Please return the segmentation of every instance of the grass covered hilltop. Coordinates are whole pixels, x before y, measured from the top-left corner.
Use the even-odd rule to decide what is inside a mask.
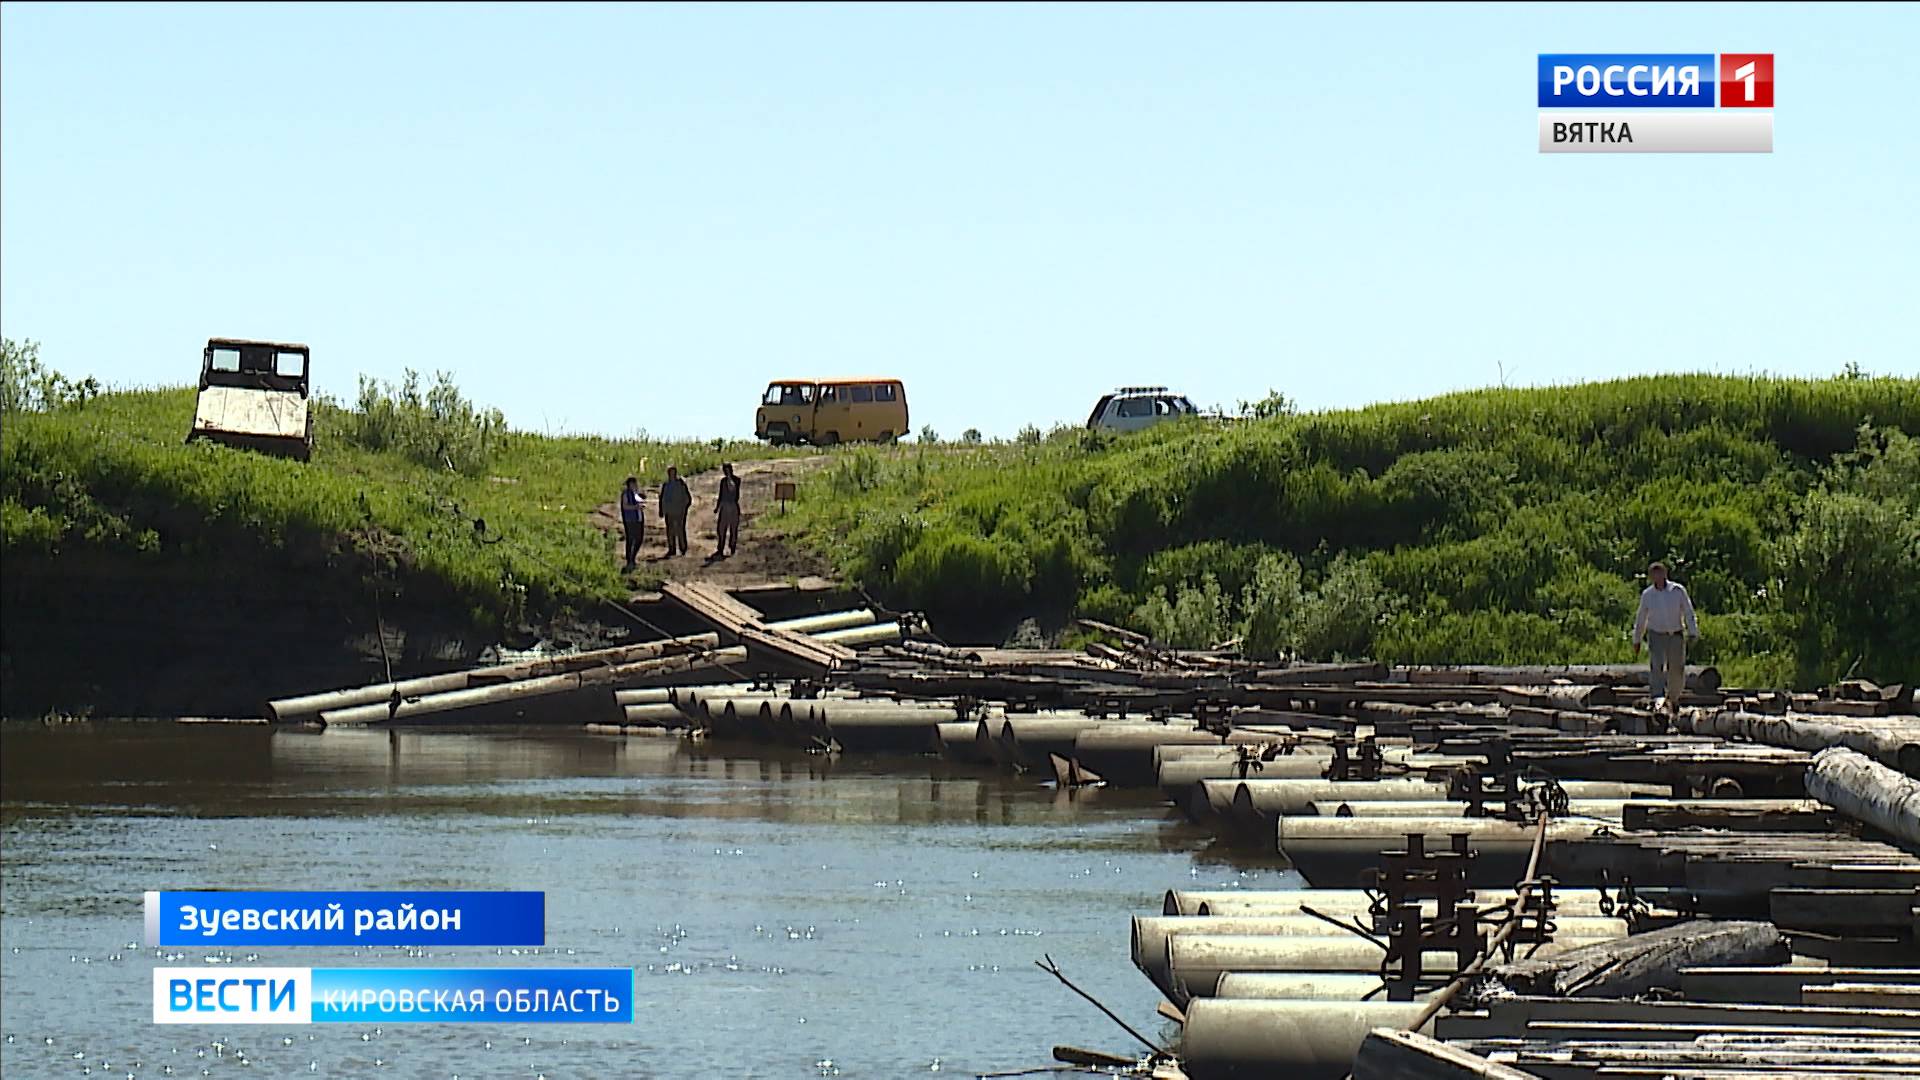
[[[445,375],[429,387],[410,374],[400,386],[364,382],[354,405],[316,401],[314,458],[307,464],[185,440],[196,405],[193,387],[104,392],[49,372],[31,344],[6,343],[4,428],[0,432],[0,548],[7,574],[101,564],[166,573],[230,574],[248,570],[304,575],[318,588],[339,588],[366,608],[371,587],[416,605],[434,604],[479,627],[496,629],[570,613],[607,616],[598,599],[624,599],[645,580],[623,579],[608,536],[589,524],[588,513],[615,498],[624,477],[635,473],[656,484],[668,464],[692,473],[769,452],[758,444],[544,436],[509,430],[500,414],[467,401]]]
[[[1259,418],[1228,424],[1186,421],[1123,437],[1070,429],[941,454],[849,451],[823,473],[804,502],[811,535],[845,573],[888,600],[992,627],[1001,614],[1083,615],[1130,625],[1172,645],[1199,646],[1236,639],[1253,656],[1370,657],[1408,663],[1605,663],[1632,658],[1626,635],[1646,563],[1668,560],[1704,615],[1696,658],[1721,665],[1732,683],[1813,685],[1852,672],[1886,681],[1920,679],[1920,379],[1847,377],[1816,381],[1698,376],[1642,378],[1561,388],[1487,390],[1347,411],[1292,416],[1276,398]]]
[[[805,537],[849,579],[895,606],[925,609],[950,637],[1004,636],[1028,616],[1051,635],[1076,614],[1129,624],[1173,645],[1235,641],[1252,656],[1372,656],[1399,663],[1624,661],[1639,572],[1653,557],[1669,560],[1702,609],[1705,639],[1694,656],[1722,665],[1733,683],[1811,685],[1852,672],[1889,682],[1920,678],[1920,379],[1848,377],[1817,381],[1689,376],[1529,390],[1489,390],[1356,410],[1298,415],[1269,406],[1241,422],[1186,421],[1132,436],[1031,428],[1014,441],[839,450],[803,489],[797,512]],[[643,583],[620,578],[613,539],[586,521],[628,473],[656,474],[671,462],[690,472],[769,452],[759,445],[541,436],[507,429],[499,414],[468,403],[451,384],[364,385],[354,405],[320,404],[314,460],[306,464],[182,441],[194,408],[191,388],[101,392],[47,372],[33,348],[8,342],[0,448],[0,551],[10,598],[32,580],[56,581],[54,603],[76,582],[241,574],[327,593],[363,607],[370,592],[488,629],[587,612]],[[8,640],[36,631],[9,615]]]

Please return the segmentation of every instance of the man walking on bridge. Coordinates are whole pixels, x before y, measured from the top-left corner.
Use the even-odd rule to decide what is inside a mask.
[[[1694,609],[1684,586],[1669,580],[1667,566],[1655,561],[1648,568],[1649,585],[1641,594],[1632,634],[1636,655],[1644,636],[1649,650],[1650,671],[1649,692],[1652,698],[1664,697],[1668,715],[1675,714],[1685,686],[1686,670],[1686,640],[1700,637]]]
[[[689,488],[679,476],[677,467],[668,467],[667,478],[661,489],[659,501],[667,535],[667,557],[688,553],[686,523],[692,500]]]
[[[741,514],[740,499],[740,480],[735,475],[731,463],[722,464],[723,475],[719,482],[717,502],[717,544],[715,558],[725,558],[729,553],[737,554]]]

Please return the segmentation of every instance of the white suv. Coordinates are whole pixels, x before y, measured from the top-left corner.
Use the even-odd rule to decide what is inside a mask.
[[[1198,414],[1198,410],[1185,396],[1170,393],[1166,387],[1124,387],[1102,397],[1095,406],[1087,422],[1087,428],[1121,431],[1137,431],[1161,422]]]

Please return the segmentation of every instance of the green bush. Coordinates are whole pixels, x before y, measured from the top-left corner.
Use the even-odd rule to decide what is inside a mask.
[[[479,409],[460,392],[448,372],[438,373],[432,386],[423,390],[419,374],[409,368],[397,386],[361,376],[356,409],[342,417],[341,432],[350,443],[371,452],[397,452],[417,464],[467,475],[481,475],[501,450],[506,432],[505,416],[497,409]]]
[[[1541,390],[1487,390],[1339,412],[1161,425],[1136,434],[1030,429],[1012,443],[956,449],[910,466],[891,462],[841,497],[805,500],[807,535],[841,567],[869,587],[889,588],[890,561],[921,543],[897,523],[993,543],[1027,571],[1030,605],[1133,619],[1137,629],[1193,641],[1241,636],[1250,655],[1357,655],[1439,662],[1610,662],[1629,658],[1625,634],[1646,563],[1658,557],[1672,562],[1712,629],[1700,647],[1728,670],[1777,677],[1787,657],[1800,684],[1852,669],[1884,678],[1911,677],[1910,614],[1893,595],[1914,563],[1907,530],[1915,495],[1912,433],[1920,432],[1920,380],[1879,378],[1813,380],[1667,375]],[[984,601],[961,590],[937,617],[980,614]],[[1864,421],[1876,432],[1869,446],[1857,434]]]

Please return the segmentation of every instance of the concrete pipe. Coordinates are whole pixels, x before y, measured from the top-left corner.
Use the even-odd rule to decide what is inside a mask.
[[[1476,856],[1468,865],[1467,882],[1471,888],[1507,887],[1524,873],[1536,833],[1533,825],[1488,820],[1378,817],[1362,818],[1281,817],[1276,824],[1277,849],[1308,882],[1321,887],[1353,887],[1363,885],[1380,864],[1383,851],[1404,849],[1408,833],[1424,834],[1426,851],[1448,850],[1453,833],[1465,833]],[[1551,872],[1551,852],[1556,842],[1583,841],[1605,826],[1599,822],[1560,819],[1547,826],[1546,868]]]
[[[717,739],[754,739],[751,729],[757,723],[760,707],[769,699],[762,693],[728,695],[712,695],[700,699],[700,706],[706,718],[705,726],[710,736]]]
[[[968,764],[985,765],[993,762],[991,753],[983,751],[979,737],[983,724],[979,721],[956,721],[937,724],[936,734],[943,756],[951,760]]]
[[[1477,821],[1489,819],[1467,817],[1467,803],[1447,800],[1414,800],[1406,801],[1349,799],[1345,800],[1316,800],[1311,804],[1309,816],[1333,818],[1342,817],[1424,817],[1439,820]],[[1572,816],[1604,819],[1610,823],[1619,823],[1626,800],[1582,800],[1569,801],[1569,811]]]
[[[1445,800],[1448,788],[1444,783],[1402,779],[1371,781],[1329,781],[1322,779],[1267,778],[1263,777],[1237,782],[1230,793],[1230,813],[1248,827],[1259,826],[1264,830],[1274,821],[1287,816],[1311,815],[1315,801],[1342,800],[1397,801],[1428,801]]]
[[[1219,918],[1273,917],[1300,914],[1302,905],[1339,917],[1356,916],[1364,917],[1371,911],[1369,895],[1362,891],[1337,889],[1310,889],[1292,893],[1247,892],[1244,896],[1203,900],[1193,905],[1198,915]],[[1558,918],[1602,918],[1601,893],[1593,889],[1556,889],[1554,894]],[[1507,902],[1512,896],[1511,890],[1490,888],[1479,890],[1472,901],[1484,908]],[[1437,901],[1427,899],[1421,902],[1429,913],[1437,910]]]
[[[849,611],[826,613],[770,623],[769,627],[794,633],[813,635],[831,631],[870,625],[877,621],[878,616],[871,609],[857,609]]]
[[[1131,919],[1131,956],[1133,963],[1171,999],[1178,992],[1167,966],[1170,962],[1168,939],[1185,934],[1199,934],[1218,937],[1325,938],[1342,935],[1343,931],[1320,918],[1299,913],[1279,916],[1239,917],[1136,916]],[[1626,936],[1628,928],[1623,919],[1596,917],[1560,916],[1555,919],[1557,937],[1601,940]],[[1309,906],[1336,917],[1367,924],[1365,911],[1335,911],[1309,902]]]
[[[898,622],[885,622],[826,631],[810,635],[815,640],[853,648],[872,645],[897,643],[903,636],[902,628]]]
[[[1006,744],[1006,754],[1016,767],[1026,771],[1051,772],[1050,754],[1068,758],[1072,756],[1077,736],[1083,732],[1101,726],[1104,721],[1082,715],[1063,716],[1049,713],[1009,716],[1002,726],[1001,735]]]
[[[1424,1007],[1419,1003],[1298,1001],[1206,999],[1192,1003],[1181,1038],[1181,1067],[1190,1080],[1237,1080],[1283,1076],[1291,1080],[1341,1080],[1349,1074],[1362,1042],[1374,1028],[1403,1028],[1417,1020]]]
[[[614,691],[616,703],[623,707],[640,705],[671,704],[671,689],[664,687],[622,689]]]
[[[1212,733],[1192,727],[1179,727],[1169,724],[1127,724],[1106,725],[1081,732],[1076,738],[1070,754],[1082,767],[1102,777],[1111,786],[1140,787],[1152,786],[1156,780],[1155,750],[1175,746],[1218,747],[1221,739]]]
[[[628,704],[623,708],[624,720],[627,725],[634,726],[669,728],[684,728],[689,726],[689,721],[677,707],[667,703]]]
[[[827,701],[820,703],[819,713],[831,739],[844,752],[905,752],[909,753],[938,752],[937,731],[939,723],[954,720],[953,708],[929,708],[881,702]]]
[[[1385,1000],[1382,980],[1377,975],[1327,972],[1284,972],[1246,973],[1230,972],[1223,975],[1217,984],[1213,1000],[1239,999],[1340,1001],[1359,1003],[1371,993],[1373,1000]]]
[[[1384,951],[1367,940],[1329,928],[1329,936],[1214,935],[1194,932],[1168,935],[1166,968],[1172,1002],[1183,1007],[1193,999],[1213,996],[1221,976],[1228,972],[1314,972],[1377,973]],[[1618,940],[1616,936],[1600,938],[1560,938],[1543,946],[1536,955],[1553,955],[1605,941]],[[1423,971],[1444,975],[1455,971],[1458,957],[1452,952],[1428,952],[1423,959]]]

